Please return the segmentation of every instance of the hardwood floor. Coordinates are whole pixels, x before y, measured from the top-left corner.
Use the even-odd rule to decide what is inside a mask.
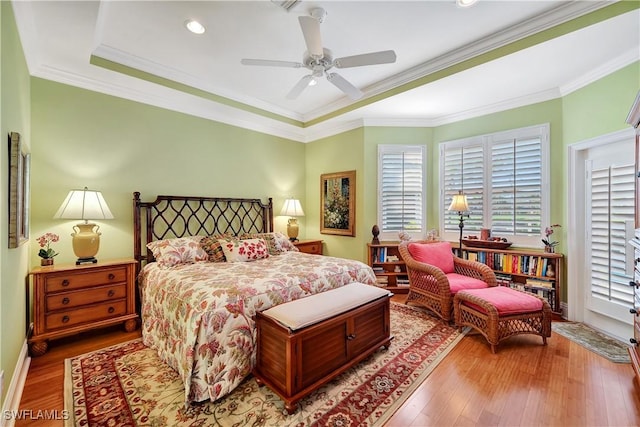
[[[492,354],[488,345],[480,334],[467,335],[442,362],[387,423],[388,426],[640,426],[640,386],[634,378],[633,370],[630,364],[615,364],[554,333],[545,347],[538,336],[514,336],[499,345],[496,354]],[[52,342],[48,353],[32,360],[19,408],[35,415],[40,411],[50,410],[62,416],[64,359],[72,356],[140,337],[140,330],[129,333],[123,332],[121,328],[113,328]],[[18,420],[15,426],[63,426],[63,420]]]

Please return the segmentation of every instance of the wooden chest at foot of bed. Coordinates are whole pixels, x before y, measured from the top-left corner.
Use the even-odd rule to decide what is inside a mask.
[[[253,373],[260,385],[266,384],[284,400],[286,409],[290,414],[295,412],[298,401],[383,346],[388,347],[392,338],[390,334],[390,294],[386,290],[359,283],[353,283],[346,286],[297,300],[277,306],[256,315],[257,335],[257,363]]]

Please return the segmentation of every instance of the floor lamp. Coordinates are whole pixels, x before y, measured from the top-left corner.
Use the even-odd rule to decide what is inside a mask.
[[[453,196],[452,201],[447,211],[456,211],[459,216],[459,256],[463,255],[462,254],[462,239],[464,224],[464,220],[465,212],[469,211],[468,201],[466,196],[460,190],[459,194]],[[467,214],[465,215],[468,217],[470,216]]]

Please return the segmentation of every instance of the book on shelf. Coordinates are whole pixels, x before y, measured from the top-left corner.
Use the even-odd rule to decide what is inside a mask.
[[[554,282],[551,280],[544,279],[535,277],[537,278],[527,278],[526,283],[527,286],[534,287],[543,288],[547,288],[551,289],[554,288]]]
[[[409,279],[406,279],[398,278],[396,281],[397,286],[409,286]]]
[[[388,277],[386,276],[377,276],[376,279],[376,283],[381,284],[388,284]]]

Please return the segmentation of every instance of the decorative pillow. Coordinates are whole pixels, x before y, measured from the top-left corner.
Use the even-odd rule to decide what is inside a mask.
[[[299,249],[291,242],[287,236],[280,232],[275,232],[274,234],[277,242],[283,251],[283,252],[290,251],[299,251]]]
[[[454,272],[454,266],[453,255],[450,243],[448,242],[439,242],[437,243],[409,243],[408,248],[409,252],[414,259],[418,261],[438,267],[446,274]]]
[[[246,233],[239,237],[242,239],[257,239],[255,238],[263,239],[267,245],[270,255],[278,255],[286,251],[282,249],[280,242],[276,238],[275,233]]]
[[[179,264],[199,262],[200,261],[207,261],[209,257],[207,253],[200,247],[201,236],[189,236],[186,237],[162,240],[151,242],[146,246],[152,251],[154,257],[158,263],[164,266],[174,266]]]
[[[218,239],[221,245],[227,262],[244,262],[257,260],[269,257],[269,253],[267,245],[263,239],[228,240],[222,239]]]
[[[229,239],[232,237],[231,236],[222,234],[215,234],[217,235],[208,236],[204,237],[200,242],[202,248],[208,255],[208,260],[211,262],[226,262],[224,252],[219,241],[220,238]]]

